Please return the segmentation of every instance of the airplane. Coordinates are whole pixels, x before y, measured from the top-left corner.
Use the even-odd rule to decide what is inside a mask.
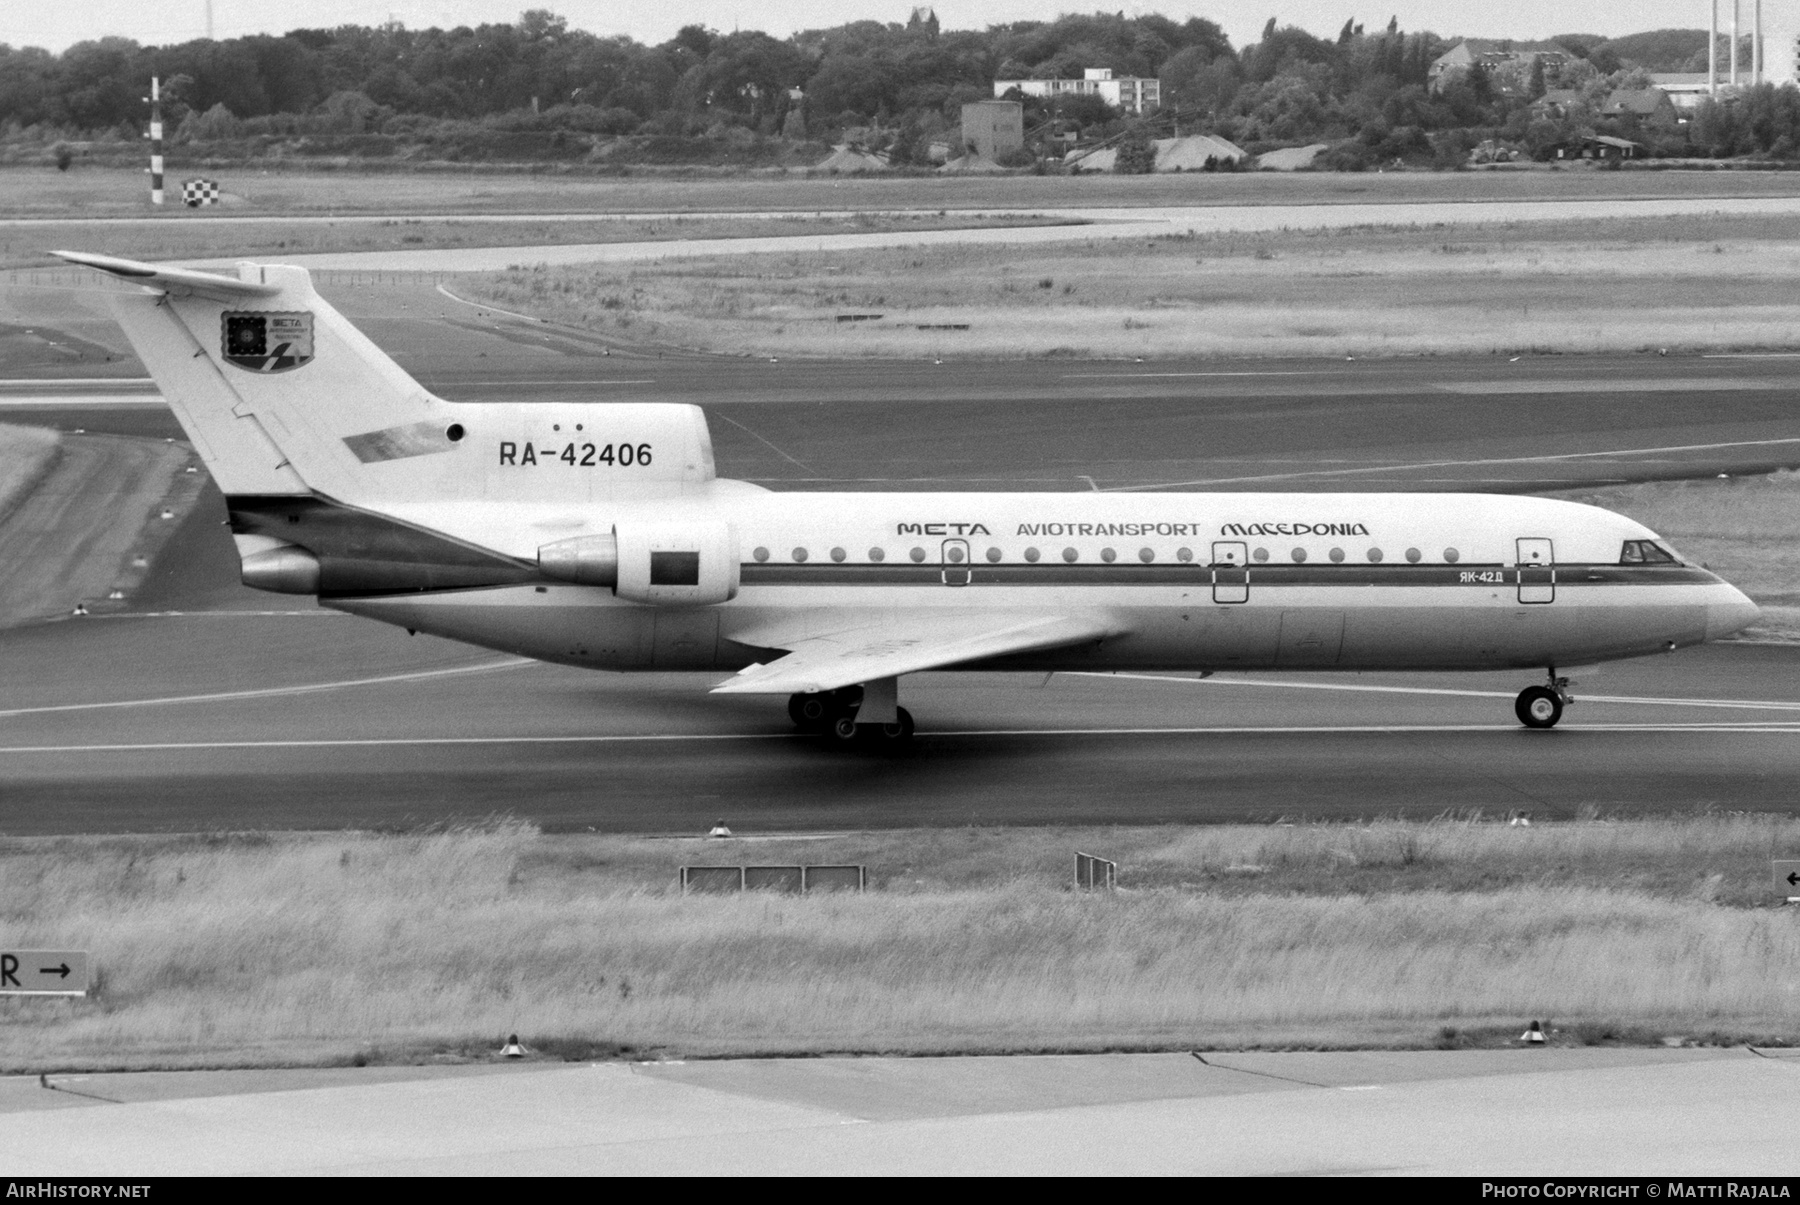
[[[59,250],[59,257],[142,286],[108,295],[113,312],[224,496],[245,584],[385,623],[552,663],[617,671],[732,671],[713,692],[785,695],[796,726],[845,741],[902,744],[915,728],[897,693],[900,678],[923,671],[1544,671],[1545,679],[1518,692],[1514,714],[1528,729],[1554,728],[1573,696],[1563,668],[1675,650],[1739,632],[1759,614],[1749,598],[1631,519],[1591,506],[1549,499],[1467,493],[783,493],[717,476],[708,426],[699,406],[667,403],[450,403],[429,393],[315,291],[305,268],[243,262],[232,276]]]

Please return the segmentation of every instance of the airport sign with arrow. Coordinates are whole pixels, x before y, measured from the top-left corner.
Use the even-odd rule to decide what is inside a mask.
[[[1772,864],[1775,887],[1778,893],[1790,899],[1800,898],[1800,860],[1773,860]]]
[[[85,996],[89,989],[89,958],[85,951],[0,950],[0,995],[60,995]]]

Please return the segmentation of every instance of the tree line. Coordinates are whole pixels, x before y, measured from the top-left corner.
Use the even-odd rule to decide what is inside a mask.
[[[1077,78],[1090,66],[1161,80],[1163,112],[1146,124],[1089,96],[1024,98],[1031,137],[1142,138],[1167,128],[1206,129],[1249,147],[1325,141],[1330,166],[1355,169],[1391,161],[1459,163],[1478,145],[1501,142],[1535,155],[1582,134],[1618,133],[1664,154],[1790,156],[1800,147],[1800,100],[1792,88],[1752,90],[1731,105],[1708,105],[1692,120],[1603,113],[1609,94],[1646,83],[1638,52],[1659,68],[1704,62],[1704,31],[1659,31],[1610,42],[1578,34],[1559,39],[1568,61],[1524,74],[1471,70],[1434,84],[1430,67],[1456,40],[1388,23],[1370,30],[1351,19],[1333,39],[1270,20],[1257,40],[1238,49],[1210,19],[1097,13],[951,32],[923,8],[904,24],[862,21],[778,39],[754,30],[725,33],[690,24],[660,46],[586,33],[548,10],[526,10],[515,23],[415,30],[392,23],[148,46],[117,37],[81,42],[60,54],[0,44],[0,140],[137,139],[148,115],[143,98],[151,75],[166,84],[165,118],[173,146],[285,139],[377,148],[436,141],[496,157],[592,157],[602,141],[632,138],[668,149],[684,142],[768,146],[849,139],[889,153],[897,163],[929,162],[930,146],[958,124],[961,104],[992,97],[995,79]],[[1546,92],[1575,98],[1547,110]]]

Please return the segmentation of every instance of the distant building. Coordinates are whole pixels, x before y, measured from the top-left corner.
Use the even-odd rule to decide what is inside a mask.
[[[1582,91],[1574,89],[1553,89],[1546,91],[1542,97],[1532,103],[1530,109],[1535,116],[1543,118],[1559,119],[1568,115],[1571,109],[1583,101],[1584,95]]]
[[[1160,107],[1160,81],[1154,78],[1114,77],[1111,68],[1087,68],[1082,79],[1029,79],[995,80],[994,95],[1000,98],[1015,87],[1023,95],[1048,98],[1065,95],[1095,95],[1114,107],[1126,112],[1141,115]]]
[[[1607,135],[1592,135],[1575,138],[1554,147],[1554,158],[1560,160],[1586,159],[1591,160],[1613,160],[1638,158],[1642,153],[1643,148],[1639,143]]]
[[[1673,106],[1679,111],[1690,111],[1697,108],[1708,96],[1710,91],[1708,74],[1704,71],[1693,73],[1652,73],[1650,77],[1652,85],[1669,97]],[[1726,82],[1722,77],[1719,82],[1722,91],[1725,87]]]
[[[1153,170],[1157,172],[1204,171],[1242,163],[1248,156],[1243,149],[1225,139],[1210,135],[1191,135],[1183,137],[1153,140],[1152,146],[1154,153]],[[1115,169],[1117,158],[1117,147],[1104,147],[1068,158],[1069,164],[1083,172],[1109,172]]]
[[[1661,88],[1651,88],[1614,90],[1601,105],[1600,114],[1607,117],[1636,116],[1642,118],[1673,117],[1675,110],[1670,95]]]
[[[964,149],[987,160],[996,161],[1002,156],[1019,152],[1024,149],[1022,107],[1018,102],[995,100],[962,105],[961,145]]]
[[[1800,84],[1800,30],[1790,10],[1771,14],[1774,18],[1766,29],[1763,41],[1763,62],[1762,81],[1779,87],[1784,84]]]
[[[1533,42],[1470,38],[1462,41],[1434,61],[1428,71],[1430,87],[1434,92],[1478,64],[1490,72],[1498,89],[1505,94],[1516,93],[1526,86],[1533,68],[1540,61],[1548,71],[1559,67],[1573,58],[1560,44],[1551,41]]]

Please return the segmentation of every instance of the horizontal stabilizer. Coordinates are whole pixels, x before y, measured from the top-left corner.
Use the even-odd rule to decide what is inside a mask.
[[[770,663],[751,666],[714,689],[713,693],[793,693],[826,691],[883,678],[1100,640],[1117,632],[1117,625],[1100,616],[1007,612],[921,612],[883,612],[849,616],[821,613],[781,620],[730,634],[733,641],[754,647],[788,649],[788,655]]]
[[[191,270],[150,264],[114,257],[59,250],[51,253],[66,261],[98,270],[129,281],[160,289],[176,296],[197,295],[221,301],[247,297],[270,297],[280,292],[280,286]]]

